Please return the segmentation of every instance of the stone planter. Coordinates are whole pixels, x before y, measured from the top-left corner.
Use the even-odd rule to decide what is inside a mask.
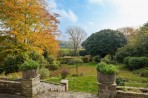
[[[111,75],[109,74],[104,74],[100,72],[97,72],[98,84],[99,88],[98,86],[99,90],[98,88],[98,94],[99,98],[116,98],[116,83],[115,82],[116,78],[116,74]]]
[[[38,76],[38,69],[30,69],[32,70],[23,71],[22,74],[22,78],[25,79],[29,79],[34,78]]]
[[[108,74],[104,74],[100,72],[97,72],[97,74],[98,82],[104,84],[114,84],[116,80],[116,74],[111,74],[113,75]]]

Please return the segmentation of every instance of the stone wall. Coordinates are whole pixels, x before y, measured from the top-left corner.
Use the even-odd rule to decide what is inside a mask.
[[[17,81],[1,80],[0,81],[0,93],[9,94],[15,94],[13,95],[17,94],[15,95],[20,95],[22,90],[21,87],[21,82]]]
[[[53,84],[45,82],[42,81],[41,83],[39,77],[35,77],[37,78],[33,78],[30,80],[26,80],[22,79],[21,81],[16,81],[4,80],[0,80],[0,93],[3,94],[21,95],[26,96],[35,96],[37,94],[41,94],[49,91],[50,92],[64,92],[68,90],[68,82],[67,80],[65,84],[65,81],[59,84]]]
[[[148,89],[146,88],[142,88],[128,87],[117,87],[117,98],[148,98]],[[128,91],[128,89],[134,89],[139,91],[141,92],[136,92],[132,91],[134,92]],[[127,91],[122,90],[124,89],[127,89]]]

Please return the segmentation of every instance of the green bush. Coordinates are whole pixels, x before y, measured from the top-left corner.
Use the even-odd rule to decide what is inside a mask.
[[[123,63],[127,66],[129,66],[129,59],[132,57],[125,57],[123,61]]]
[[[81,58],[77,57],[73,57],[71,60],[70,58],[67,64],[72,65],[83,63],[83,60]]]
[[[29,58],[26,54],[22,55],[24,54],[21,54],[17,55],[9,55],[5,58],[4,63],[3,70],[4,68],[5,74],[6,74],[14,72],[18,72],[19,70],[19,65],[24,63],[25,60]]]
[[[97,68],[97,71],[102,73],[105,74],[114,74],[118,71],[115,65],[103,63],[102,62],[98,64],[96,70]]]
[[[72,49],[64,48],[65,49],[60,49],[58,55],[60,57],[68,56],[72,56],[73,52],[73,50]]]
[[[129,59],[129,65],[128,66],[130,70],[138,69],[143,67],[141,60],[139,57],[133,57]]]
[[[116,61],[112,60],[110,55],[106,55],[105,57],[101,59],[101,62],[104,62],[108,64],[116,64]]]
[[[60,67],[56,64],[49,64],[48,68],[49,68],[50,71],[53,71],[58,69]]]
[[[122,77],[118,77],[117,76],[116,81],[117,86],[125,86],[125,79],[121,78]]]
[[[26,61],[22,64],[21,64],[19,68],[21,71],[25,71],[33,69],[37,69],[39,67],[39,63],[33,60],[28,60]]]
[[[85,50],[80,50],[79,53],[80,56],[83,56],[88,55],[87,51]]]
[[[58,61],[57,60],[54,56],[49,56],[47,59],[48,63],[49,64],[45,67],[52,71],[57,70],[59,67],[61,63]]]
[[[67,64],[71,61],[70,60],[74,58],[75,57],[68,56],[64,56],[66,57],[61,57],[59,60],[61,64]]]
[[[146,57],[127,57],[125,58],[124,59],[124,63],[129,70],[133,70],[143,68],[148,66],[148,58]]]
[[[66,63],[69,65],[74,65],[76,63],[71,59]]]
[[[143,66],[144,67],[148,67],[148,58],[146,57],[140,57],[141,62]]]
[[[26,61],[30,59],[35,61],[39,63],[40,67],[41,68],[45,66],[46,64],[47,66],[47,62],[42,55],[36,52],[32,52],[34,51],[30,52],[26,52],[13,55],[11,54],[12,55],[7,55],[7,56],[4,60],[3,68],[4,70],[2,71],[5,71],[5,75],[6,74],[14,72],[18,72],[19,70],[19,66],[25,62]]]
[[[39,71],[41,80],[42,79],[46,79],[49,78],[49,70],[45,68],[41,68]]]
[[[47,59],[48,63],[52,64],[55,59],[55,57],[53,56],[48,56]]]
[[[37,52],[32,51],[32,52],[29,53],[29,58],[33,60],[38,62],[40,66],[40,68],[45,67],[47,64],[47,62],[42,54],[40,54]]]
[[[84,63],[86,63],[90,62],[88,57],[83,57],[81,58]]]
[[[62,79],[65,79],[69,73],[69,70],[65,69],[63,71],[62,69],[61,75]]]
[[[80,58],[74,58],[72,59],[71,60],[72,64],[77,64],[75,65],[83,63],[82,59]]]
[[[95,55],[92,59],[93,62],[100,63],[101,59],[101,58],[98,54],[96,57]]]
[[[123,47],[118,49],[115,55],[115,58],[117,62],[122,63],[123,63],[125,57],[137,55],[133,53],[135,52],[132,51],[134,51],[134,47],[133,47],[130,45],[126,45]]]
[[[4,72],[4,67],[2,66],[0,66],[0,74]]]

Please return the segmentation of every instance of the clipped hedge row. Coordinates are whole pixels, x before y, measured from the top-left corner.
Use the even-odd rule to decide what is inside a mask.
[[[124,58],[124,63],[129,70],[133,70],[142,68],[147,67],[148,67],[148,58],[146,57],[128,57]]]

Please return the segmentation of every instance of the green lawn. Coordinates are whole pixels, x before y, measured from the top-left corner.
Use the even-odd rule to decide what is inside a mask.
[[[71,75],[75,74],[75,66],[73,65],[62,65],[62,67],[56,71],[50,73],[53,75],[50,79],[46,80],[49,82],[59,83],[59,82],[61,79],[60,73],[62,69],[69,69],[70,73],[70,74],[67,78],[69,81],[69,90],[72,91],[86,92],[93,93],[97,94],[98,90],[96,74],[96,64],[92,63],[84,63],[86,64],[82,64],[79,68],[79,74],[81,74],[81,76],[73,76]],[[143,87],[148,88],[148,79],[144,77],[141,77],[136,74],[132,73],[134,72],[129,71],[121,66],[124,66],[120,64],[118,64],[119,71],[117,76],[118,76],[125,79],[126,80],[125,84],[126,86]]]

